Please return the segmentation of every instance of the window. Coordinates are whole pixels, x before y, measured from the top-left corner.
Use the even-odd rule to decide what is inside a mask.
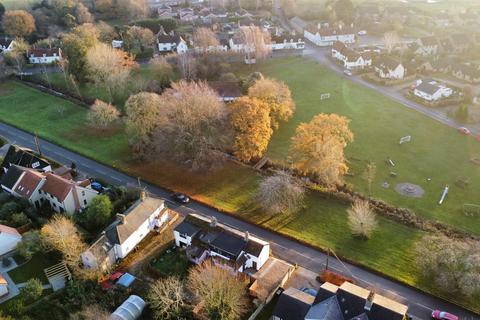
[[[83,201],[85,206],[86,204],[87,206],[87,200],[84,199]]]
[[[60,213],[64,213],[64,208],[60,207],[59,206],[60,210]]]
[[[82,196],[85,196],[85,191],[82,191]]]

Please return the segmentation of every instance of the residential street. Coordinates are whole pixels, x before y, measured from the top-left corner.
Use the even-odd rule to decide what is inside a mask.
[[[458,315],[463,319],[480,319],[480,317],[461,308],[413,289],[349,264],[344,265],[331,257],[329,267],[356,279],[361,285],[376,289],[383,294],[402,302],[408,301],[410,314],[421,319],[430,319],[431,309],[442,309]],[[208,216],[214,216],[221,222],[242,230],[248,231],[270,242],[275,256],[317,272],[323,268],[326,261],[326,254],[251,224],[236,219],[209,207],[193,201],[188,207]],[[79,170],[93,177],[97,177],[116,185],[137,185],[137,179],[127,175],[51,143],[40,140],[41,149],[44,155],[68,166],[72,161],[76,163]],[[0,123],[0,134],[12,143],[35,149],[34,139],[32,135],[5,124]],[[163,197],[168,198],[170,194],[168,190],[150,185],[144,184],[150,193]],[[170,207],[175,208],[177,204],[167,200]]]

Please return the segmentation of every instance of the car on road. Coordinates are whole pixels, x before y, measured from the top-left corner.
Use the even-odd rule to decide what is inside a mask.
[[[459,132],[465,135],[470,135],[470,133],[471,133],[469,129],[465,127],[459,127],[458,129],[458,133]]]
[[[172,196],[173,200],[175,200],[177,202],[184,204],[186,204],[190,202],[190,198],[184,194],[182,193],[174,193]]]
[[[457,320],[460,319],[456,316],[447,312],[438,310],[434,310],[432,313],[432,319],[443,320]]]
[[[343,71],[345,75],[350,76],[354,75],[353,74],[351,70],[346,69]]]

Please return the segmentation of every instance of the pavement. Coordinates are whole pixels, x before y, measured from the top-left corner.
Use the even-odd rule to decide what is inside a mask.
[[[329,263],[329,268],[353,278],[362,286],[379,289],[379,293],[409,305],[409,311],[411,315],[419,319],[429,319],[432,309],[441,309],[458,315],[462,319],[472,320],[476,319],[480,320],[480,316],[474,314],[460,307],[424,293],[416,289],[391,280],[359,267],[330,258]],[[313,271],[318,272],[324,269],[327,259],[327,255],[320,251],[252,224],[237,219],[193,200],[188,207],[204,215],[217,217],[218,221],[238,229],[246,231],[270,242],[273,255],[279,258]],[[61,163],[68,165],[75,161],[78,170],[92,177],[97,177],[115,185],[137,185],[138,181],[136,177],[132,177],[85,157],[44,140],[40,139],[40,147],[43,155]],[[10,142],[35,150],[34,136],[30,134],[0,122],[0,134]],[[149,184],[142,183],[150,193],[167,199],[168,206],[175,210],[180,206],[176,203],[168,200],[171,194],[169,190]]]

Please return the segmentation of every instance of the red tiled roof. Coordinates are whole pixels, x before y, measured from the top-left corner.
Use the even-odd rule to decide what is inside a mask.
[[[58,56],[60,56],[60,49],[58,48],[45,49],[43,48],[39,48],[37,49],[32,49],[28,51],[28,56],[39,57],[43,57],[45,53],[46,58],[47,57],[51,57],[55,54]]]
[[[51,173],[46,173],[46,181],[44,185],[40,188],[47,193],[59,199],[59,201],[63,202],[69,193],[72,189],[75,183],[72,181],[67,180],[59,176],[55,175]]]
[[[14,191],[24,197],[29,198],[38,186],[42,179],[42,175],[40,173],[33,170],[25,170],[24,174],[15,188]]]

